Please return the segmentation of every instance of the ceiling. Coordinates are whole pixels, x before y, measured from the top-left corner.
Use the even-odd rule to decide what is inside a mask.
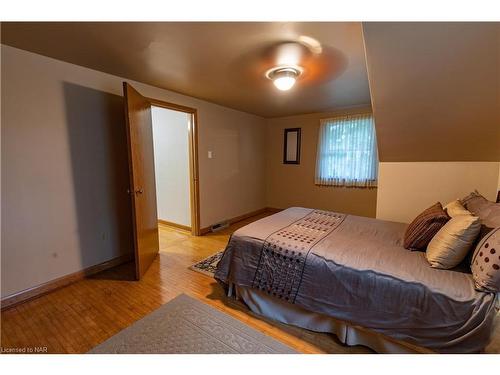
[[[372,105],[376,126],[380,161],[388,162],[421,161],[500,161],[500,23],[364,23],[363,27],[372,100]]]
[[[108,23],[31,23],[2,23],[2,43],[50,57],[174,91],[236,109],[266,117],[275,117],[329,110],[346,107],[371,104],[366,67],[361,23],[281,23],[277,22],[261,23],[182,23],[168,22],[128,23],[124,22]],[[278,91],[265,76],[265,71],[279,63],[293,60],[298,56],[304,71],[293,88],[285,92]]]

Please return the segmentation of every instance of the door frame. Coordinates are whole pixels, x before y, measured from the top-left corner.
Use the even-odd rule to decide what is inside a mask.
[[[189,145],[189,162],[190,184],[190,198],[191,220],[191,231],[192,235],[199,236],[201,235],[200,228],[200,209],[199,186],[199,174],[198,151],[198,126],[197,109],[168,102],[152,98],[147,97],[147,100],[150,102],[151,106],[154,106],[186,113],[191,115],[190,125],[188,129]]]

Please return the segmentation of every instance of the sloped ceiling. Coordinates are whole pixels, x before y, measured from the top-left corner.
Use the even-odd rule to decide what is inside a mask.
[[[500,161],[500,23],[363,23],[363,30],[372,103],[376,124],[380,161],[387,162],[422,161]]]

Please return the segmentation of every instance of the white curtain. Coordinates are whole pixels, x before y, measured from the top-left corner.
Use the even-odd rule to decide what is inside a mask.
[[[358,114],[321,120],[317,152],[317,158],[315,184],[320,185],[356,187],[377,187],[378,158],[373,118],[371,114]]]

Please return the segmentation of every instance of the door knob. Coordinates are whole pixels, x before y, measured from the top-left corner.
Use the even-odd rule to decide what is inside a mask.
[[[137,194],[141,194],[143,193],[143,189],[138,189],[132,192],[130,189],[127,189],[127,193],[130,194],[134,193]]]

